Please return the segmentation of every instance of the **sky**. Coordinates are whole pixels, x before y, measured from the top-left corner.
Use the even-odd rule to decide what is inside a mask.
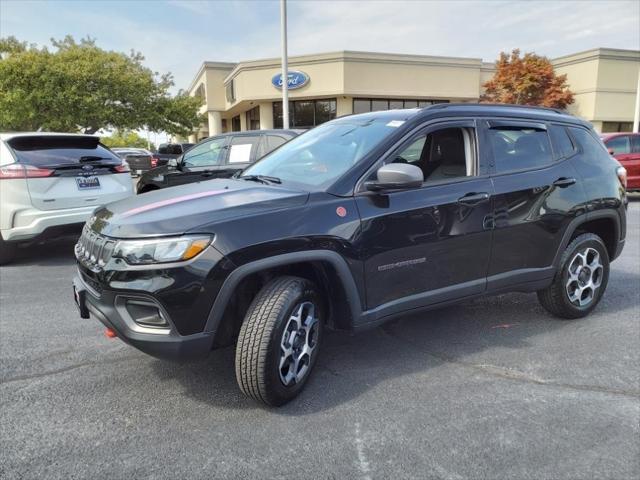
[[[494,61],[500,52],[516,48],[554,57],[598,47],[640,49],[640,0],[608,0],[586,1],[574,0],[516,1],[450,0],[376,1],[288,1],[289,55],[345,50],[353,50],[481,58],[486,61]],[[133,49],[144,54],[146,65],[160,73],[173,72],[176,88],[187,88],[203,61],[237,61],[280,56],[280,24],[279,1],[250,1],[158,0],[62,1],[0,0],[0,36],[14,35],[21,40],[42,45],[49,44],[49,38],[62,38],[69,33],[77,38],[92,36],[101,48],[127,52]]]

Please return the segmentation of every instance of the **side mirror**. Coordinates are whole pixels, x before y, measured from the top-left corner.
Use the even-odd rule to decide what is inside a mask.
[[[365,186],[367,190],[374,191],[399,190],[417,188],[421,187],[424,181],[424,176],[422,170],[415,165],[399,163],[393,163],[384,165],[377,170],[377,180],[365,182]]]
[[[177,167],[178,165],[178,161],[176,158],[172,158],[168,160],[167,165],[171,167]]]
[[[609,148],[607,149],[609,154],[613,156],[615,153],[615,152],[613,148]]]

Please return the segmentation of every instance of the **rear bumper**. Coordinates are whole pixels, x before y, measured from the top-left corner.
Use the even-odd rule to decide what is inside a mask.
[[[56,210],[40,210],[33,208],[21,210],[13,213],[12,228],[1,230],[2,238],[6,241],[23,241],[33,239],[49,229],[60,226],[84,223],[91,215],[96,207],[96,205],[79,208]]]
[[[101,322],[105,327],[113,329],[119,338],[139,350],[157,358],[172,360],[192,360],[206,357],[212,348],[214,337],[213,332],[205,332],[188,335],[180,335],[168,315],[153,297],[139,294],[128,294],[105,291],[98,293],[85,283],[78,273],[72,281],[76,292],[83,292],[81,296],[83,304],[80,308],[81,313],[86,312]],[[127,311],[123,306],[129,298],[138,300],[141,298],[158,306],[170,324],[168,328],[162,328],[142,327],[135,323]]]

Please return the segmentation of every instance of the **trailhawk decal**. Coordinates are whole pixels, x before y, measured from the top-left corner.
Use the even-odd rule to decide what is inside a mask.
[[[182,196],[151,203],[125,212],[120,216],[127,217],[148,211],[153,209],[178,203],[204,197],[216,195],[224,192],[228,190],[215,190],[211,191],[208,191],[192,194]]]
[[[423,258],[412,259],[384,265],[377,266],[378,271],[384,271],[402,267],[419,264],[426,262],[426,257],[421,257]]]

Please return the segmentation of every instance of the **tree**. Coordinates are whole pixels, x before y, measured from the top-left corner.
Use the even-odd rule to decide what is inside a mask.
[[[147,149],[149,144],[147,140],[136,133],[132,131],[125,131],[117,130],[110,136],[105,136],[101,137],[101,142],[109,147],[134,147]],[[151,149],[155,151],[154,145],[151,143]]]
[[[503,103],[541,106],[564,109],[574,101],[573,93],[569,90],[565,75],[556,75],[553,66],[548,58],[531,53],[526,53],[521,58],[519,49],[514,49],[510,55],[502,51],[496,63],[496,71],[492,79],[484,84],[485,92],[481,97],[481,102],[492,103]]]
[[[202,101],[181,91],[173,97],[168,91],[174,84],[170,73],[159,75],[143,65],[144,56],[136,52],[126,54],[100,49],[90,37],[76,42],[70,35],[59,41],[52,39],[53,51],[18,41],[15,37],[0,39],[0,130],[46,130],[93,133],[101,129],[119,129],[132,130],[146,128],[153,131],[165,131],[171,134],[187,135],[204,121],[198,111]]]

